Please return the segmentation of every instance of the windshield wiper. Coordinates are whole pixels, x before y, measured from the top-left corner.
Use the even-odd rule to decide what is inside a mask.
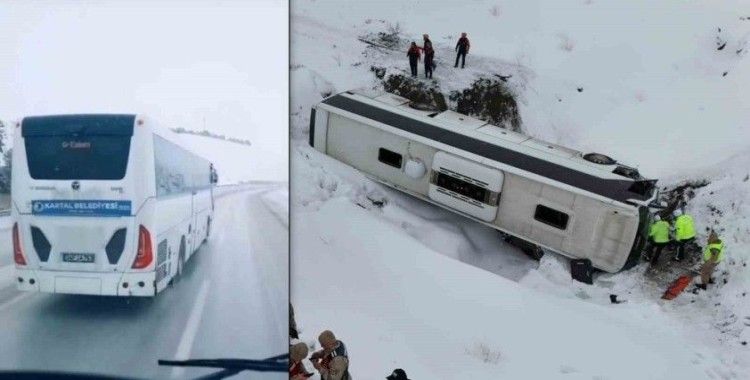
[[[243,371],[272,372],[287,372],[289,369],[289,354],[284,354],[260,360],[248,359],[199,359],[177,360],[158,360],[159,365],[187,367],[220,368],[221,371],[198,378],[202,380],[215,379],[223,379]]]

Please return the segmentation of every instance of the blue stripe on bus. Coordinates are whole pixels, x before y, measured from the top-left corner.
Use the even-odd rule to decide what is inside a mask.
[[[131,216],[132,208],[131,201],[111,200],[32,200],[32,215],[49,216],[79,216],[102,217],[112,217]]]

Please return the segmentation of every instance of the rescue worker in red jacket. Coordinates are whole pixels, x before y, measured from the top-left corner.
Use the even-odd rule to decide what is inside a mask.
[[[337,339],[331,330],[325,330],[319,336],[318,340],[322,347],[322,349],[312,354],[310,358],[314,366],[320,373],[322,380],[351,380],[348,370],[349,360],[348,353],[343,342]]]
[[[407,57],[409,58],[409,62],[411,70],[411,76],[416,78],[418,74],[417,69],[419,60],[421,56],[420,49],[417,45],[416,42],[412,42],[410,47],[407,53]]]
[[[423,36],[424,40],[423,45],[424,58],[425,78],[432,78],[433,70],[435,65],[434,62],[434,51],[431,40],[429,39],[429,35],[425,34]]]
[[[470,43],[467,37],[467,33],[463,32],[461,36],[458,41],[455,49],[457,53],[456,59],[454,67],[458,67],[459,58],[461,58],[461,68],[464,68],[465,64],[465,58],[469,51]]]

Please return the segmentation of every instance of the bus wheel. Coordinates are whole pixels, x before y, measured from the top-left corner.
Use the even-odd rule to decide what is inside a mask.
[[[176,275],[178,278],[182,277],[183,272],[184,268],[185,258],[185,239],[186,238],[182,237],[179,250],[177,267],[177,271]]]

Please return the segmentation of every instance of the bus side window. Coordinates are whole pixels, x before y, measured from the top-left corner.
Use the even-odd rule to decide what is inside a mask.
[[[558,211],[543,205],[537,205],[534,216],[534,219],[538,221],[562,230],[565,230],[567,227],[569,216],[568,214]]]
[[[401,169],[402,165],[403,158],[401,154],[394,152],[384,148],[379,148],[378,159],[381,162],[393,167]]]

